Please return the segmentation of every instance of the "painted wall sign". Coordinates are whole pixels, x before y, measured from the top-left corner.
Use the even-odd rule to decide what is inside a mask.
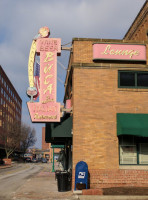
[[[59,122],[60,120],[60,103],[56,103],[57,85],[57,57],[61,52],[61,39],[57,38],[47,38],[49,35],[49,31],[48,27],[44,27],[39,30],[39,35],[33,40],[30,52],[29,60],[28,65],[29,87],[27,91],[27,94],[31,97],[31,101],[27,103],[31,118],[32,122]],[[34,102],[34,98],[38,94],[36,86],[34,82],[34,64],[35,56],[36,54],[40,55],[40,77],[39,102]]]
[[[120,60],[137,61],[146,61],[146,46],[144,45],[140,45],[122,44],[116,44],[96,43],[98,44],[93,44],[93,60]]]

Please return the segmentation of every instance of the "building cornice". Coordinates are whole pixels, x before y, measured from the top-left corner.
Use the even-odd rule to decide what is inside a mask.
[[[132,69],[130,68],[135,69],[133,68],[137,69],[136,68],[144,70],[142,69],[144,69],[148,70],[148,65],[144,64],[133,64],[125,63],[127,64],[123,63],[122,64],[116,63],[73,63],[72,66],[72,68],[87,68],[91,69],[89,68],[93,69],[92,68],[97,69],[101,69],[105,68],[104,69],[118,68],[118,69],[123,68]]]

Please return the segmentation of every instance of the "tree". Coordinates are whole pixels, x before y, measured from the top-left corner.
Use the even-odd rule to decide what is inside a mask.
[[[10,158],[9,157],[15,150],[20,148],[21,132],[21,130],[20,121],[15,121],[11,124],[6,120],[4,120],[3,125],[3,131],[1,135],[0,136],[0,140],[1,140],[5,150],[6,156],[6,158]]]
[[[19,121],[14,120],[13,123],[8,122],[7,118],[5,118],[5,120],[3,122],[3,131],[1,135],[0,133],[0,140],[2,144],[6,154],[6,158],[10,158],[9,157],[15,150],[24,152],[28,149],[27,148],[34,145],[36,141],[36,134],[35,129],[25,124],[21,124],[21,122]]]
[[[35,144],[36,140],[36,132],[34,128],[32,128],[29,126],[23,123],[21,126],[21,150],[24,152],[26,152],[27,149]]]

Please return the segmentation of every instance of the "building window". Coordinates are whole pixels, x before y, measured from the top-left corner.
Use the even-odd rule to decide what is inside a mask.
[[[120,165],[148,165],[148,138],[146,137],[142,137],[123,135],[118,137],[119,139],[119,161]]]
[[[148,88],[148,72],[138,71],[119,71],[118,74],[118,87],[121,88]]]
[[[142,87],[148,87],[148,73],[146,73],[142,72],[144,73],[140,72],[138,73],[137,74],[137,86]]]

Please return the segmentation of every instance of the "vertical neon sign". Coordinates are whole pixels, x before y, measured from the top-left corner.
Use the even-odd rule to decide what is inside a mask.
[[[27,102],[28,107],[30,114],[32,122],[59,122],[60,120],[60,103],[56,103],[57,87],[57,57],[61,52],[61,39],[57,38],[45,38],[41,37],[36,40],[36,46],[34,45],[36,50],[36,54],[40,55],[40,93],[39,102],[33,102],[32,100],[32,96],[35,96],[36,92],[36,89],[32,83],[32,73],[33,73],[31,68],[29,65],[30,62],[28,62],[28,65],[29,79],[31,83],[29,88],[28,89],[27,94],[31,96],[31,102]],[[30,53],[31,57],[33,54]],[[32,57],[31,60],[33,60]],[[30,52],[32,51],[31,49]]]

